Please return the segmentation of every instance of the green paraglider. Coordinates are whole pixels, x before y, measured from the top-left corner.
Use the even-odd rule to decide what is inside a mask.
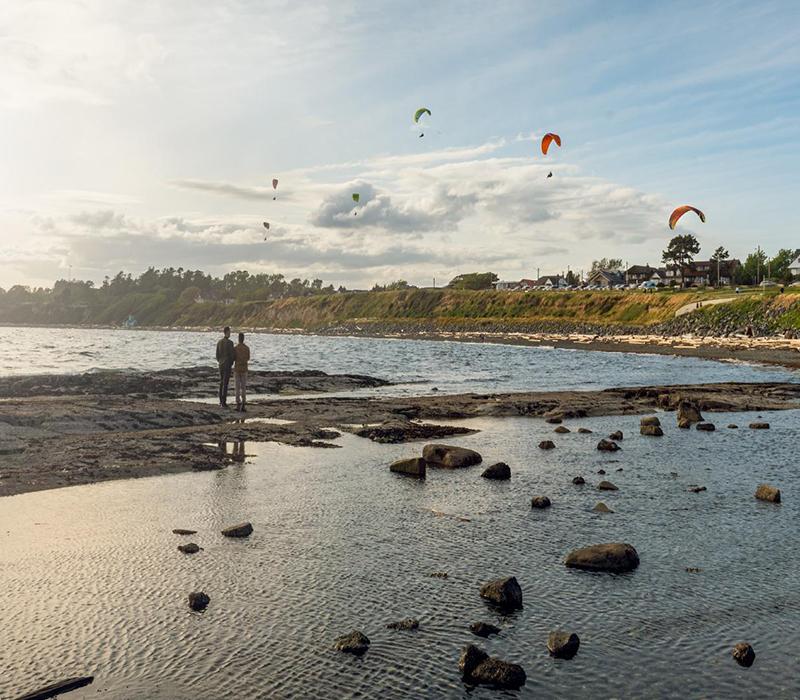
[[[357,204],[359,203],[360,199],[360,194],[358,193],[352,193],[352,200]],[[354,212],[354,216],[357,216],[357,212]]]
[[[431,111],[427,108],[423,107],[415,111],[414,117],[414,122],[418,124],[420,119],[423,114],[431,115]]]

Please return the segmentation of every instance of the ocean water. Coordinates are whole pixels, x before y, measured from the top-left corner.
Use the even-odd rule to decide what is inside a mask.
[[[379,393],[415,394],[434,387],[444,392],[582,389],[691,382],[742,381],[795,381],[799,375],[780,368],[716,362],[693,358],[638,354],[612,353],[478,343],[289,335],[253,334],[248,334],[253,369],[276,370],[316,369],[332,373],[368,374],[400,383]],[[0,327],[0,376],[41,373],[67,373],[114,369],[154,370],[214,364],[214,348],[220,333],[206,332],[26,328]]]
[[[424,483],[389,473],[390,460],[420,453],[420,444],[380,445],[345,434],[337,451],[246,443],[246,461],[221,471],[104,483],[0,499],[0,697],[9,698],[63,676],[95,674],[95,684],[69,698],[601,698],[796,698],[800,692],[800,561],[796,555],[800,492],[795,458],[800,411],[764,414],[772,430],[747,430],[752,414],[715,414],[716,433],[677,430],[673,413],[663,415],[664,438],[640,437],[636,416],[568,420],[596,433],[557,435],[540,419],[519,418],[458,421],[482,431],[450,441],[480,450],[487,462],[506,460],[513,472],[509,483],[480,479],[481,466],[455,471],[431,470]],[[528,683],[516,693],[466,687],[460,678],[456,660],[466,642],[526,668]],[[610,575],[568,570],[561,562],[571,548],[607,541],[626,541],[637,547],[642,563],[632,574]],[[506,617],[484,604],[477,592],[482,581],[515,574],[523,590],[524,609]],[[548,631],[559,628],[575,631],[582,638],[579,654],[570,661],[549,659],[545,647]],[[363,630],[373,644],[360,660],[332,650],[334,638],[353,629]],[[597,438],[617,428],[626,433],[621,452],[606,456],[595,449]],[[738,667],[729,654],[738,641],[750,641],[758,656],[750,670]],[[243,519],[252,521],[255,533],[247,540],[225,540],[218,530]],[[752,493],[762,480],[782,487],[782,505],[757,502]],[[498,625],[502,634],[487,641],[474,637],[466,627],[478,619]],[[212,602],[204,613],[190,613],[185,598],[193,589],[208,592]],[[420,620],[417,632],[392,631],[385,624],[411,615]],[[554,504],[548,511],[532,511],[530,497],[547,494]],[[194,556],[182,555],[175,546],[191,539],[205,549]],[[620,489],[612,494],[595,490],[601,477],[612,480]],[[590,511],[600,499],[616,512],[601,516]],[[199,530],[186,539],[170,534],[175,526]],[[552,436],[558,447],[546,453],[535,445]],[[705,493],[687,493],[690,484],[707,485]],[[579,473],[588,481],[579,488],[570,482]],[[725,429],[731,420],[744,427]]]

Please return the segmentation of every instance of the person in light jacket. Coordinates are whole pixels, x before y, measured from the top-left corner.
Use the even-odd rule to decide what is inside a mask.
[[[235,385],[236,407],[236,411],[246,412],[246,390],[248,366],[250,358],[250,348],[244,343],[245,338],[244,333],[238,333],[238,343],[235,347],[234,352],[234,375]]]
[[[230,327],[226,326],[223,331],[224,337],[218,341],[216,348],[216,359],[218,363],[220,376],[219,391],[219,402],[221,407],[227,407],[227,396],[231,370],[234,364],[234,345],[230,338]]]

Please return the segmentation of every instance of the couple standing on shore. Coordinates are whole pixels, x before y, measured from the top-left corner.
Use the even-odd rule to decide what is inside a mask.
[[[230,339],[230,327],[226,326],[223,331],[224,337],[218,341],[216,348],[216,357],[219,367],[220,376],[219,393],[220,406],[227,407],[228,387],[232,369],[234,374],[236,406],[237,411],[245,412],[248,363],[250,359],[250,350],[244,341],[245,337],[243,332],[238,334],[238,342],[236,346]]]

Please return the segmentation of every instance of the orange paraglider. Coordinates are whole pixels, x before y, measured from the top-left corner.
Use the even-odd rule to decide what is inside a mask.
[[[674,230],[679,219],[687,212],[692,211],[697,214],[702,222],[705,223],[706,219],[704,213],[700,210],[692,206],[686,205],[676,208],[669,217],[669,226],[671,230]]]
[[[557,134],[548,132],[543,136],[541,144],[541,149],[543,154],[547,155],[550,144],[554,141],[561,148],[561,137]]]

